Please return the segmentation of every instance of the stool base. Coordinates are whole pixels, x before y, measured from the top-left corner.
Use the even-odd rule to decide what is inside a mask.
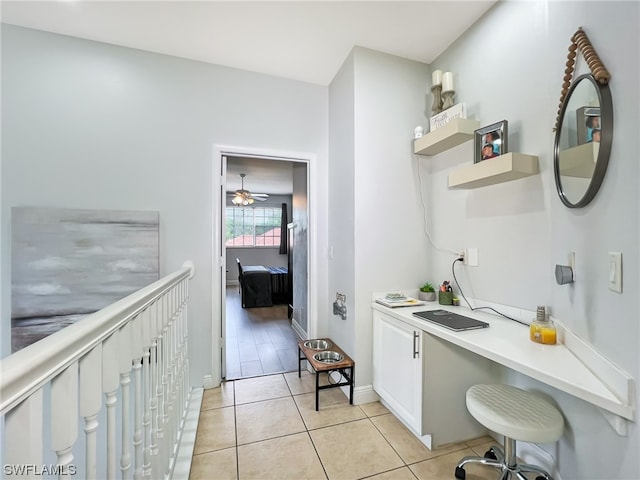
[[[498,480],[530,480],[523,474],[528,473],[533,473],[537,475],[535,480],[553,480],[552,476],[542,468],[534,465],[517,463],[515,452],[515,440],[505,436],[504,443],[504,450],[498,446],[494,445],[486,452],[484,457],[472,456],[464,457],[457,465],[455,471],[455,477],[460,480],[464,480],[466,473],[463,467],[468,464],[480,464],[492,467],[501,470],[501,475]]]

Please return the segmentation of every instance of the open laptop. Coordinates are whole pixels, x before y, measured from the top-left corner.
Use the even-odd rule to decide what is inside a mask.
[[[443,327],[456,331],[463,331],[490,327],[488,323],[467,317],[441,309],[435,310],[418,312],[414,312],[413,315],[437,324]]]

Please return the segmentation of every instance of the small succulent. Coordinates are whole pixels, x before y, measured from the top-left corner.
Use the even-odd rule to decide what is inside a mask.
[[[425,292],[435,292],[435,290],[432,284],[427,282],[428,283],[423,283],[425,284],[420,287],[420,291]]]

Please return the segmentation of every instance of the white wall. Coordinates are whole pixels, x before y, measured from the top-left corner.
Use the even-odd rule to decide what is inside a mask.
[[[466,102],[470,115],[486,125],[505,119],[509,120],[509,150],[539,155],[541,174],[505,184],[470,190],[447,190],[447,174],[453,169],[473,162],[473,141],[422,162],[427,174],[423,184],[430,192],[430,208],[436,233],[448,248],[479,247],[481,265],[477,268],[461,267],[458,276],[468,296],[531,310],[538,304],[550,305],[553,315],[640,381],[638,275],[639,255],[638,133],[639,77],[639,3],[633,2],[543,2],[500,2],[430,66],[435,69],[454,71],[458,101]],[[570,37],[582,25],[612,76],[610,84],[614,103],[615,129],[609,169],[599,194],[587,208],[570,210],[563,206],[556,193],[553,172],[553,131]],[[610,428],[595,407],[511,371],[506,379],[511,383],[548,394],[557,402],[567,421],[566,431],[558,446],[545,446],[556,458],[563,479],[640,479],[638,423],[629,424],[629,437],[620,437]],[[608,291],[608,251],[623,251],[624,293],[618,294]],[[568,251],[576,251],[576,283],[571,286],[556,286],[553,265],[566,262]],[[452,257],[433,251],[433,263],[439,279],[450,279]]]
[[[212,315],[212,211],[220,211],[213,203],[213,160],[214,145],[233,145],[255,149],[307,152],[317,155],[318,185],[326,185],[328,88],[319,86],[16,27],[2,25],[2,315],[2,354],[9,353],[10,283],[10,207],[18,205],[51,206],[67,208],[158,210],[160,215],[161,274],[175,270],[187,259],[195,261],[196,275],[192,283],[190,312],[191,384],[200,386],[204,375],[212,372],[212,328],[219,332],[219,315]],[[318,188],[317,248],[326,252],[326,190]],[[316,265],[320,282],[326,282],[326,264]],[[326,316],[326,300],[319,302],[318,317]]]
[[[355,47],[330,89],[330,244],[334,245],[334,258],[330,263],[330,297],[337,291],[347,294],[348,319],[344,321],[336,316],[330,316],[330,331],[334,339],[354,358],[357,367],[356,386],[369,387],[372,381],[371,362],[372,331],[371,306],[371,293],[396,289],[415,289],[428,278],[427,247],[419,204],[416,173],[417,163],[412,154],[413,131],[416,125],[424,125],[428,70],[427,65],[374,51]]]
[[[328,282],[328,317],[324,329],[318,330],[319,336],[329,335],[347,354],[355,356],[355,331],[353,319],[355,288],[354,258],[355,254],[354,231],[354,107],[354,55],[352,51],[329,86],[329,168],[328,195],[329,259]],[[343,320],[338,316],[333,315],[330,304],[335,300],[337,292],[347,295],[348,320]]]

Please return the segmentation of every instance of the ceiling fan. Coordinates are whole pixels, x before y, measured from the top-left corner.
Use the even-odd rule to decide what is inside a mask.
[[[246,176],[246,174],[242,173],[240,175],[242,184],[241,189],[237,190],[233,193],[228,194],[233,197],[231,201],[234,205],[241,206],[239,205],[246,206],[254,203],[254,200],[265,201],[269,196],[268,194],[260,193],[252,193],[249,191],[244,189],[244,179]]]

